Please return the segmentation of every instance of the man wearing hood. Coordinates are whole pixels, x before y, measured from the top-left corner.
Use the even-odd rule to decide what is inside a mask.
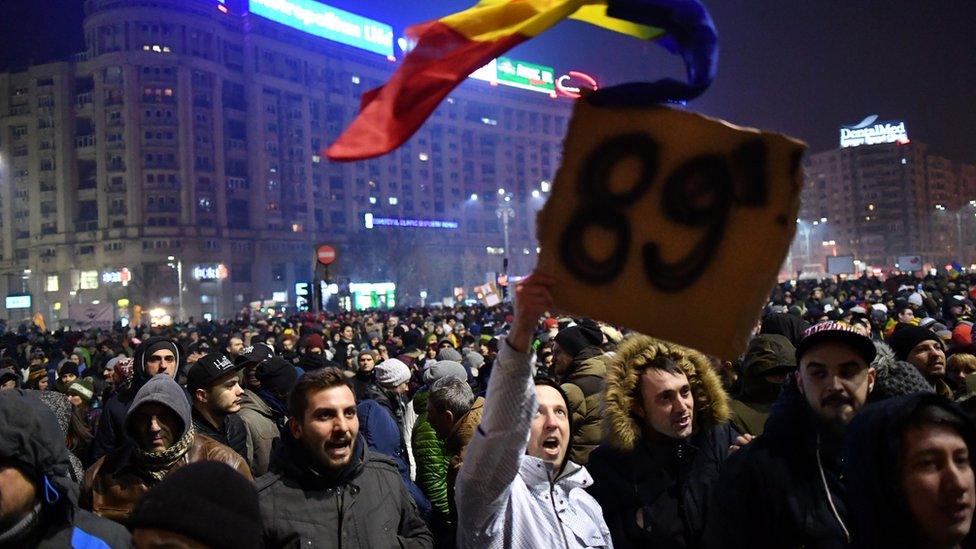
[[[969,535],[976,506],[976,430],[964,412],[944,398],[930,393],[916,393],[891,399],[869,406],[852,421],[845,442],[845,467],[852,546],[858,548],[894,547],[943,548],[971,546],[972,540]]]
[[[51,411],[33,395],[18,389],[0,392],[0,422],[4,426],[0,431],[0,547],[20,548],[105,547],[129,547],[129,533],[121,526],[77,507],[78,492],[77,484],[69,478],[70,463],[63,436]]]
[[[761,435],[772,406],[777,398],[788,375],[796,370],[795,349],[786,336],[772,334],[760,334],[752,339],[742,362],[741,389],[737,396],[730,401],[732,424],[739,433],[755,436]]]
[[[708,358],[696,351],[641,335],[633,335],[620,345],[608,369],[605,402],[607,441],[592,453],[589,466],[594,482],[589,490],[601,505],[616,547],[698,547],[704,531],[710,492],[737,434],[728,422],[729,412],[728,398]]]
[[[537,272],[516,285],[516,314],[508,335],[502,340],[493,373],[488,383],[482,420],[469,444],[458,475],[455,497],[458,515],[458,548],[545,547],[579,548],[613,546],[600,505],[584,490],[594,483],[587,470],[568,459],[572,418],[568,400],[560,387],[549,379],[533,382],[531,341],[542,313],[552,308],[552,298],[549,289],[555,282],[551,277]]]
[[[393,460],[370,451],[360,433],[355,396],[345,375],[337,368],[326,368],[305,374],[298,382],[289,398],[290,419],[281,444],[272,459],[270,472],[258,480],[259,503],[264,524],[264,542],[268,547],[299,546],[362,548],[396,546],[414,548],[432,547],[432,536],[418,513]]]
[[[599,445],[602,435],[600,427],[602,396],[606,371],[606,366],[600,346],[603,342],[603,333],[595,322],[589,319],[582,319],[579,324],[565,328],[555,336],[553,346],[555,377],[569,398],[574,427],[569,458],[578,465],[586,465],[590,453]]]
[[[152,337],[141,343],[135,350],[133,364],[133,376],[129,387],[121,391],[108,400],[99,419],[96,435],[92,445],[92,458],[97,459],[124,446],[126,440],[123,425],[130,406],[140,388],[152,377],[158,374],[165,374],[174,379],[184,360],[182,350],[172,339],[161,337]]]
[[[205,436],[196,433],[193,428],[190,405],[182,388],[167,374],[157,374],[141,387],[132,402],[123,425],[123,431],[133,443],[100,458],[86,472],[82,493],[83,506],[102,516],[125,524],[134,507],[146,492],[170,473],[189,463],[201,461],[220,461],[236,469],[247,478],[251,480],[251,472],[242,458],[231,449]]]
[[[763,435],[729,457],[714,488],[703,546],[716,548],[777,547],[844,547],[851,543],[843,497],[844,487],[841,466],[841,450],[846,426],[865,404],[875,384],[875,370],[871,365],[877,350],[870,339],[837,322],[824,322],[807,329],[796,350],[797,371],[778,398],[766,423]]]

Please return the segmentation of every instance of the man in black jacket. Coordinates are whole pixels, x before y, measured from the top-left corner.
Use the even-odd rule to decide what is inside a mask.
[[[619,346],[607,370],[605,401],[606,442],[591,453],[588,468],[594,482],[589,491],[601,505],[615,547],[619,549],[646,547],[699,547],[704,528],[710,491],[737,433],[730,425],[728,398],[708,358],[698,352],[638,334],[627,339]]]
[[[419,515],[394,462],[384,456],[370,452],[360,434],[355,397],[344,374],[336,368],[326,368],[303,375],[289,397],[289,428],[272,460],[270,472],[259,479],[257,487],[264,526],[264,542],[269,547],[302,546],[357,548],[390,547],[428,548],[433,546],[432,535]]]
[[[231,448],[250,463],[254,462],[247,452],[247,432],[245,424],[238,414],[241,408],[244,392],[239,383],[238,372],[244,368],[245,363],[239,361],[236,365],[224,354],[218,352],[205,355],[192,365],[187,374],[187,389],[191,397],[193,426],[199,434],[207,436]]]
[[[174,340],[163,337],[152,337],[142,342],[134,351],[133,378],[129,388],[115,395],[107,401],[99,420],[96,436],[92,444],[92,459],[96,460],[102,456],[117,450],[125,445],[125,431],[123,427],[126,415],[133,400],[141,387],[156,374],[164,373],[175,379],[176,374],[182,367],[185,357],[180,347]]]
[[[728,459],[715,489],[704,540],[705,547],[730,548],[763,547],[846,547],[851,540],[846,518],[840,456],[845,428],[866,402],[875,382],[875,371],[871,364],[877,351],[871,340],[841,323],[825,322],[806,329],[795,352],[799,371],[788,382],[773,408],[762,435]]]
[[[121,525],[94,515],[78,507],[78,486],[69,476],[70,465],[63,435],[53,414],[36,396],[24,391],[13,389],[0,393],[0,474],[0,547],[129,547],[129,533]]]

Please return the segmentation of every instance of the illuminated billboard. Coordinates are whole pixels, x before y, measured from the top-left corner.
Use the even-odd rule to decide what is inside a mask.
[[[254,14],[313,35],[389,57],[394,56],[393,43],[393,30],[391,26],[311,0],[250,0],[250,12]]]
[[[856,125],[842,126],[840,130],[840,147],[844,148],[887,143],[898,143],[905,144],[909,143],[905,121],[893,121],[877,122],[878,115],[870,115]]]
[[[371,213],[364,213],[364,228],[371,229],[377,226],[408,227],[421,228],[446,229],[458,229],[459,223],[455,221],[415,219],[393,218],[376,217]]]
[[[486,81],[494,84],[508,86],[546,94],[555,97],[556,93],[554,71],[552,67],[520,61],[505,57],[499,57],[473,73],[469,77],[474,79]]]

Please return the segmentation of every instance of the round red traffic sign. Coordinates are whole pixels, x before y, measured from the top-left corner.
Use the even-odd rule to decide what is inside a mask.
[[[335,261],[336,257],[336,252],[335,248],[329,245],[320,245],[317,250],[317,259],[320,264],[325,265],[329,265]]]

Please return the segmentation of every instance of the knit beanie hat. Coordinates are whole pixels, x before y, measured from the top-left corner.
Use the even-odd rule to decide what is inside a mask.
[[[410,369],[400,359],[392,358],[384,361],[375,366],[374,371],[377,383],[387,388],[394,388],[410,380],[411,376]]]
[[[276,396],[283,396],[289,394],[297,382],[298,378],[298,372],[292,363],[281,357],[273,357],[260,363],[256,369],[255,373],[256,379],[261,382],[261,387],[269,391]]]
[[[74,395],[80,397],[86,403],[90,402],[94,395],[94,386],[91,380],[87,378],[81,378],[72,382],[68,387],[66,393],[69,395]]]
[[[942,345],[942,340],[936,333],[927,328],[902,324],[897,327],[891,337],[889,343],[895,353],[896,360],[905,361],[914,347],[923,342],[930,340],[935,341]]]
[[[306,338],[305,345],[306,349],[317,348],[324,351],[324,341],[321,335],[313,333]]]
[[[444,348],[439,351],[437,355],[437,359],[442,361],[446,361],[461,362],[463,358],[460,352],[453,348]]]
[[[2,368],[0,371],[0,384],[2,384],[12,380],[16,381],[19,387],[21,376],[11,368]]]
[[[66,374],[72,374],[78,377],[79,373],[79,365],[73,361],[66,361],[61,364],[57,371],[58,377],[60,377]]]
[[[134,509],[130,523],[132,531],[144,528],[177,533],[216,549],[262,548],[262,519],[259,507],[257,492],[253,484],[228,465],[217,461],[200,461],[181,467],[165,478],[144,495]]]
[[[42,365],[37,365],[30,367],[28,375],[28,383],[31,384],[36,383],[40,379],[47,376],[47,369]]]
[[[558,345],[571,356],[575,357],[583,350],[588,347],[599,347],[603,342],[603,334],[598,325],[593,321],[585,318],[580,324],[568,327],[562,330],[555,336],[555,340]]]
[[[467,372],[463,366],[459,361],[447,360],[440,360],[428,367],[423,374],[423,382],[429,385],[438,380],[447,377],[452,377],[464,381],[468,380]]]

